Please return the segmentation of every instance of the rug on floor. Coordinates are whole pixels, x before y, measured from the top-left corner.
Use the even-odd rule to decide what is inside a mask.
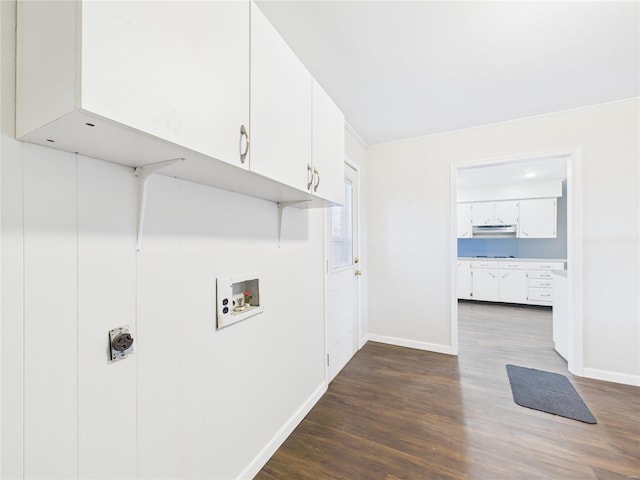
[[[566,376],[554,373],[512,365],[506,366],[514,401],[521,406],[557,415],[591,424],[597,424],[596,420],[589,409]]]

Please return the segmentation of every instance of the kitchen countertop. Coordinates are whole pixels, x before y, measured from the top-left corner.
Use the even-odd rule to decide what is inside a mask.
[[[538,262],[561,262],[566,263],[566,258],[557,258],[553,259],[547,258],[523,258],[519,257],[513,258],[506,258],[484,257],[458,257],[459,260],[466,260],[489,261],[515,261]]]

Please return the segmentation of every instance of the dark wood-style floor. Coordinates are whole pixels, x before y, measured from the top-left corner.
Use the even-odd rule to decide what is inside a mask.
[[[640,388],[574,377],[568,374],[565,362],[552,350],[550,309],[535,307],[517,307],[466,302],[459,305],[460,355],[456,357],[370,342],[358,353],[331,384],[328,391],[255,478],[259,480],[312,479],[376,480],[423,479],[627,479],[640,476]],[[518,406],[513,402],[505,367],[507,363],[561,373],[568,376],[598,421],[595,426]]]

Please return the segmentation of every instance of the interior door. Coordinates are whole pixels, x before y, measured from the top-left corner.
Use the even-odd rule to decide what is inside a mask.
[[[327,302],[327,373],[329,383],[338,374],[356,352],[358,344],[359,301],[360,293],[359,285],[360,267],[358,256],[358,188],[357,172],[351,167],[345,164],[344,206],[332,207],[327,216],[327,278],[326,282]]]

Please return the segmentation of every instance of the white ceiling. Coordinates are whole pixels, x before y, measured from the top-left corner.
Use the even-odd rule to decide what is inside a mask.
[[[566,157],[548,157],[491,165],[486,165],[461,169],[457,170],[457,188],[489,187],[494,186],[523,184],[551,180],[563,180],[567,178],[567,164]]]
[[[370,144],[374,144],[628,98],[640,95],[640,2],[589,1],[258,1],[259,6],[303,62],[345,113],[347,122]]]

